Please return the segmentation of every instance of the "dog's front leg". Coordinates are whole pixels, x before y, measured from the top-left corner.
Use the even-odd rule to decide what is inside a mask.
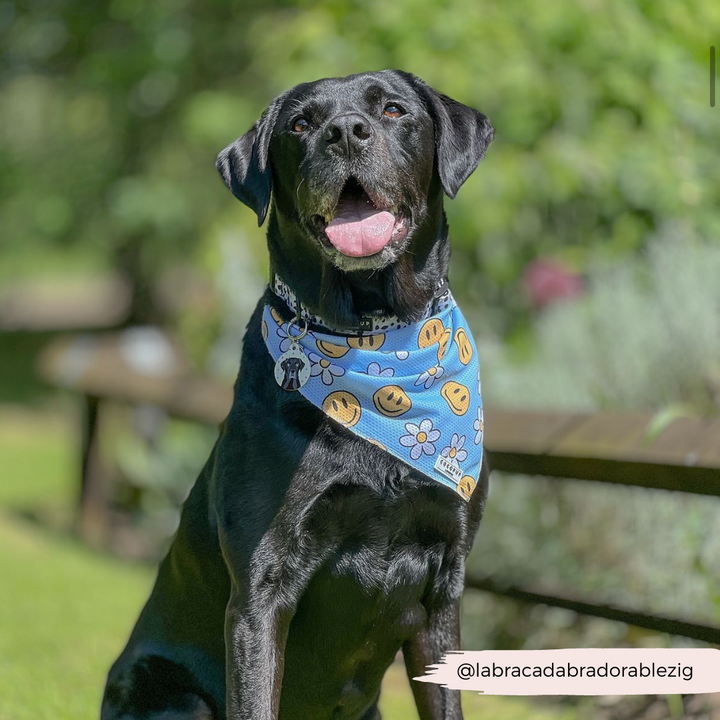
[[[425,628],[419,633],[403,645],[403,654],[420,720],[462,720],[460,692],[456,690],[449,690],[433,683],[413,681],[413,677],[424,675],[428,665],[439,663],[443,655],[448,651],[460,649],[459,599],[448,601],[429,612]]]
[[[282,682],[285,644],[294,608],[288,603],[279,602],[274,593],[256,587],[248,592],[237,588],[232,592],[226,615],[227,701],[227,720],[277,720]]]
[[[285,646],[291,621],[300,598],[316,566],[308,557],[289,546],[287,533],[276,533],[271,530],[255,549],[248,561],[241,564],[232,563],[233,586],[226,612],[225,636],[226,646],[227,720],[277,720],[283,676]]]

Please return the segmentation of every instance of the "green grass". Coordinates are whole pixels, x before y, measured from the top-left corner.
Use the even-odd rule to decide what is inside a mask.
[[[59,422],[41,415],[14,410],[0,413],[0,595],[0,720],[96,720],[107,668],[121,649],[149,590],[154,574],[153,568],[131,565],[91,551],[68,537],[48,530],[15,514],[15,510],[32,510],[34,515],[69,517],[76,460],[74,430],[67,421]],[[547,705],[539,709],[531,699],[501,698],[464,693],[465,720],[575,720],[576,714]],[[386,679],[381,704],[386,720],[416,720],[417,716],[402,665],[393,665]]]
[[[71,509],[75,488],[75,473],[79,463],[79,426],[76,418],[71,414],[63,416],[23,409],[19,406],[7,406],[0,411],[0,507],[16,510],[29,510],[36,514],[48,512],[67,515]]]
[[[80,720],[97,717],[105,674],[131,628],[131,624],[150,587],[152,575],[148,568],[133,567],[93,554],[74,542],[44,535],[27,523],[0,516],[0,575],[4,589],[0,609],[0,720]]]
[[[60,418],[14,408],[0,412],[0,588],[0,720],[80,720],[96,718],[107,668],[120,650],[154,577],[151,568],[135,566],[92,552],[66,535],[55,533],[17,515],[17,511],[52,520],[54,527],[67,525],[71,513],[77,457],[74,418]]]

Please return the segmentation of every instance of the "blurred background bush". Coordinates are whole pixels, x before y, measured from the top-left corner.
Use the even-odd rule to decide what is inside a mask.
[[[115,283],[108,306],[127,305],[116,325],[159,325],[182,346],[192,369],[231,382],[237,370],[243,328],[267,278],[264,230],[223,188],[214,169],[215,154],[247,129],[276,94],[301,81],[391,66],[411,71],[445,93],[485,112],[496,128],[496,139],[483,163],[448,208],[453,250],[450,281],[476,333],[484,364],[483,383],[488,404],[537,408],[651,410],[666,416],[717,414],[720,400],[720,149],[717,112],[708,106],[707,53],[720,28],[720,5],[713,0],[562,0],[554,3],[463,0],[349,0],[228,3],[190,0],[2,1],[0,11],[0,319],[3,297],[38,299],[44,292],[57,306],[99,282]],[[470,564],[509,577],[544,579],[603,599],[708,621],[720,619],[720,505],[718,501],[617,487],[496,476],[486,517]],[[0,408],[6,433],[0,501],[59,530],[68,527],[65,499],[77,474],[72,455],[58,449],[72,443],[74,399],[38,382],[33,367],[51,332],[18,332],[0,332]],[[155,556],[162,551],[177,524],[177,508],[213,445],[214,429],[157,416],[149,434],[131,410],[117,408],[103,449],[120,478],[115,505],[130,519],[132,532],[113,547],[121,553]],[[581,620],[570,613],[539,608],[531,614],[513,603],[479,595],[466,603],[467,647],[537,647],[680,642],[601,621]]]

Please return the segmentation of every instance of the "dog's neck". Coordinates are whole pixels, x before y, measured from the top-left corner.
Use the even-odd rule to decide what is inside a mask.
[[[447,276],[449,257],[448,229],[441,202],[438,211],[429,214],[421,227],[416,230],[406,251],[393,263],[379,270],[343,271],[331,264],[319,247],[308,248],[308,239],[293,236],[298,224],[286,221],[274,208],[269,218],[268,239],[271,271],[283,279],[303,305],[335,326],[348,328],[357,327],[362,316],[372,314],[394,315],[406,322],[414,322],[422,318],[439,285]]]

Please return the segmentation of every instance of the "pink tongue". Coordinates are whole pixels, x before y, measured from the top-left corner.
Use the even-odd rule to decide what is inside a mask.
[[[325,231],[330,241],[337,250],[348,256],[361,257],[375,254],[384,248],[390,241],[395,223],[395,218],[392,213],[385,211],[379,211],[363,200],[344,200],[339,203],[335,217],[327,226]]]

